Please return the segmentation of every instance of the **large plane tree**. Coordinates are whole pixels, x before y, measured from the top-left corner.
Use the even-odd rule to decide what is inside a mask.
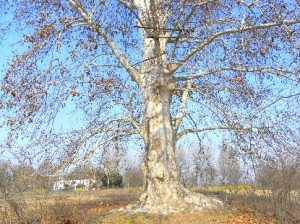
[[[105,144],[125,140],[132,149],[135,143],[142,142],[145,155],[142,167],[145,178],[145,192],[132,210],[155,213],[166,213],[186,210],[216,207],[220,202],[189,191],[179,183],[175,157],[176,142],[213,137],[202,133],[225,133],[226,137],[236,137],[237,142],[246,141],[251,131],[251,140],[259,136],[272,136],[273,131],[285,126],[283,120],[291,121],[299,116],[299,111],[294,109],[299,101],[299,52],[300,26],[299,1],[294,0],[147,0],[30,0],[26,1],[1,1],[1,14],[12,21],[2,25],[2,34],[9,38],[15,34],[20,36],[20,41],[13,47],[15,55],[7,67],[1,81],[1,105],[4,116],[3,128],[9,129],[10,133],[6,142],[8,147],[13,148],[13,143],[17,138],[20,145],[31,144],[31,151],[37,143],[59,164],[72,163],[85,160]],[[59,115],[72,108],[78,112],[78,122],[60,134],[55,127]],[[296,127],[286,125],[284,138]],[[25,148],[21,153],[26,154]]]

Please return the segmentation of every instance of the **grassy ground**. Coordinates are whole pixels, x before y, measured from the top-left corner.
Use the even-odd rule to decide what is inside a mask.
[[[122,212],[110,213],[111,210],[125,206],[136,201],[141,193],[141,189],[112,189],[108,190],[102,190],[76,193],[72,192],[49,193],[49,195],[33,193],[27,193],[20,198],[13,198],[12,202],[9,204],[4,201],[0,202],[0,224],[24,222],[25,223],[47,223],[69,224],[100,223],[111,223],[130,224],[137,223],[156,224],[160,223],[165,224],[170,223],[174,224],[178,223],[183,224],[200,224],[221,223],[225,224],[234,223],[276,223],[271,215],[256,212],[243,204],[239,198],[229,199],[223,195],[219,195],[223,201],[227,201],[227,206],[222,210],[216,211],[194,212],[186,212],[174,214],[167,216],[141,214],[121,213]]]

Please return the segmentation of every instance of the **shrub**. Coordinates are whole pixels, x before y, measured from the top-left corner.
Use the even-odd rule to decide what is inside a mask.
[[[48,191],[46,189],[42,188],[37,188],[36,190],[35,188],[35,193],[38,194],[46,194]]]
[[[78,185],[77,183],[76,189],[79,188],[85,188],[85,185],[80,183]]]
[[[78,188],[74,189],[74,192],[78,193],[86,191],[85,190],[85,188],[83,187]]]

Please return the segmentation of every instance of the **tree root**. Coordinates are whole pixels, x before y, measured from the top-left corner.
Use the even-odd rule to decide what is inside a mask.
[[[179,197],[175,196],[172,198],[162,198],[159,201],[155,200],[149,199],[145,193],[141,197],[138,202],[119,209],[112,210],[112,212],[120,212],[139,213],[158,214],[162,215],[166,215],[179,212],[190,211],[203,211],[220,209],[224,207],[223,202],[216,198],[208,197],[198,193],[187,191]]]

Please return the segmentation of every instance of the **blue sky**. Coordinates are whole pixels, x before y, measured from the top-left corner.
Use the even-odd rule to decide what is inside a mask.
[[[78,125],[84,123],[84,119],[81,115],[80,112],[76,114],[72,113],[73,106],[71,102],[68,102],[67,107],[61,109],[54,123],[54,129],[58,131],[66,131],[71,129],[74,125]],[[11,45],[16,41],[22,37],[22,34],[11,33],[6,35],[6,39],[0,42],[0,66],[1,70],[0,77],[6,72],[2,69],[7,65],[9,59],[13,57],[12,51],[14,50],[19,51],[23,49],[23,48],[17,45]],[[223,131],[217,131],[215,135],[210,135],[212,139],[214,144],[219,144],[223,135]],[[3,127],[0,131],[0,141],[4,139],[7,132]],[[182,141],[188,139],[191,141],[196,140],[196,136],[189,136],[184,137]],[[3,17],[1,22],[8,21],[10,16]],[[3,118],[3,115],[0,119],[0,123]],[[215,52],[216,56],[220,52]],[[209,121],[213,120],[210,117],[208,120]]]

